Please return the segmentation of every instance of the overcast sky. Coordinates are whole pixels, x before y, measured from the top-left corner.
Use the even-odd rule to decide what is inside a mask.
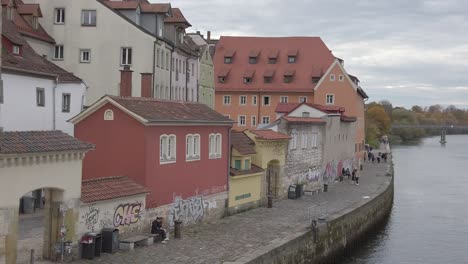
[[[211,30],[214,36],[227,35],[252,36],[320,36],[337,57],[344,59],[346,71],[359,77],[362,86],[370,97],[370,101],[389,100],[396,106],[410,107],[414,105],[428,106],[434,104],[453,105],[463,108],[468,108],[468,0],[288,0],[239,0],[235,1],[223,0],[172,0],[172,7],[179,7],[193,26],[188,31],[202,31]]]

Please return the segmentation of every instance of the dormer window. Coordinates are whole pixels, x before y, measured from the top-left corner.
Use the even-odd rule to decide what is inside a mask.
[[[37,16],[33,16],[32,19],[32,25],[34,29],[38,29],[38,23],[39,25],[38,21],[38,17]]]
[[[224,57],[224,63],[227,64],[231,64],[232,62],[232,57]]]
[[[220,83],[225,83],[226,81],[226,79],[229,73],[229,69],[223,69],[219,72],[218,77],[219,84]]]
[[[257,64],[257,58],[255,57],[250,57],[249,60],[249,64]]]
[[[295,63],[296,61],[296,56],[288,56],[288,63]]]
[[[245,84],[249,84],[252,83],[252,78],[250,77],[244,77],[244,82]]]
[[[13,45],[12,50],[13,54],[17,55],[21,55],[20,54],[21,47],[18,45]]]
[[[265,76],[264,79],[264,83],[272,83],[273,78],[271,77],[269,77]]]
[[[294,49],[295,50],[289,50],[287,56],[288,54],[288,63],[296,63],[297,58],[298,50]]]
[[[310,117],[310,112],[302,112],[302,117]]]
[[[320,80],[322,78],[318,77],[312,77],[312,83],[317,84]]]
[[[286,70],[284,74],[284,83],[291,83],[293,81],[294,71],[295,70]]]
[[[251,50],[249,53],[249,64],[257,64],[259,55],[261,53],[257,50]]]
[[[252,83],[253,77],[255,73],[255,71],[251,70],[246,70],[244,73],[243,79],[244,83],[244,84],[248,84]]]
[[[276,64],[277,62],[277,58],[269,58],[268,61],[269,64]]]
[[[225,83],[226,79],[227,78],[223,76],[219,76],[221,77],[218,77],[218,81],[221,83]]]
[[[227,50],[224,54],[224,63],[226,64],[230,64],[232,63],[235,52],[235,50]]]
[[[7,9],[7,19],[9,20],[13,20],[14,17],[13,8],[12,6],[8,6]]]

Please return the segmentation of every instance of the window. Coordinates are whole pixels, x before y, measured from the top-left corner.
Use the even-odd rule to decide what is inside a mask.
[[[256,116],[252,116],[251,119],[251,124],[254,128],[257,124],[255,123],[257,123],[256,120]]]
[[[330,74],[330,81],[335,81],[335,75],[334,74]]]
[[[132,63],[132,48],[130,47],[122,47],[121,50],[121,65],[131,65]]]
[[[173,65],[175,65],[174,60],[174,58],[172,58],[171,64],[171,68],[174,73],[175,66]]]
[[[222,138],[221,134],[210,134],[209,137],[209,157],[210,159],[221,158],[222,142]]]
[[[13,20],[14,17],[13,8],[12,6],[8,6],[7,9],[7,19],[9,20]]]
[[[343,75],[339,75],[339,81],[342,82],[344,81],[344,76]]]
[[[295,63],[296,61],[296,56],[288,56],[288,63]]]
[[[265,106],[269,106],[270,104],[270,96],[263,96],[263,105]]]
[[[327,94],[326,97],[326,104],[334,104],[334,95],[330,94]]]
[[[284,83],[291,83],[292,82],[293,78],[292,76],[284,76]]]
[[[96,26],[96,10],[82,10],[82,26]]]
[[[159,67],[160,65],[160,51],[158,47],[157,51],[157,55],[156,66]]]
[[[169,70],[169,52],[167,52],[166,55],[166,70]]]
[[[218,81],[221,83],[225,83],[226,79],[225,77],[218,77]]]
[[[20,46],[18,45],[13,45],[13,49],[12,47],[13,54],[18,55],[20,55]]]
[[[65,9],[63,8],[55,8],[54,13],[54,23],[57,24],[64,24],[65,22]]]
[[[182,73],[185,74],[186,74],[186,62],[182,62]]]
[[[58,60],[63,60],[64,58],[64,46],[62,45],[56,45],[54,49],[54,55],[53,59]]]
[[[316,84],[317,83],[319,82],[321,78],[319,77],[312,77],[312,83]]]
[[[307,102],[307,97],[306,96],[302,96],[300,97],[299,98],[299,103],[302,103]]]
[[[176,161],[176,136],[174,135],[161,135],[160,138],[160,163],[172,163]]]
[[[273,78],[271,77],[264,77],[264,83],[272,83]]]
[[[37,106],[44,107],[45,105],[45,89],[43,88],[36,88],[36,100]]]
[[[293,133],[292,135],[291,133],[291,139],[289,143],[289,149],[292,150],[296,149],[297,147],[297,134]]]
[[[244,168],[242,169],[246,170],[250,170],[250,159],[245,159],[244,162]]]
[[[3,104],[4,102],[4,95],[3,86],[3,82],[4,81],[0,80],[0,104]]]
[[[71,95],[72,94],[67,93],[63,93],[62,96],[62,112],[67,113],[71,112],[70,111]]]
[[[186,160],[200,160],[200,135],[196,134],[194,135],[190,134],[186,136]]]
[[[38,25],[39,25],[38,21],[38,17],[37,16],[33,16],[32,19],[32,25],[34,29],[38,29]]]
[[[90,54],[90,50],[88,49],[81,49],[80,52],[80,62],[83,63],[90,63],[91,59]]]
[[[234,162],[234,168],[237,170],[241,170],[241,160],[237,160],[237,158]]]
[[[238,119],[238,122],[239,126],[246,126],[246,116],[244,115],[240,115]]]
[[[165,63],[164,56],[164,50],[161,50],[161,68],[164,69],[165,68],[164,61]]]
[[[280,102],[283,103],[288,103],[288,96],[281,96],[280,98]]]
[[[269,124],[270,122],[270,117],[268,116],[263,116],[262,119],[262,124]]]
[[[224,63],[227,64],[231,64],[232,62],[232,57],[225,57],[224,59]]]
[[[317,133],[313,133],[311,139],[311,146],[314,148],[318,147],[318,135]]]
[[[225,95],[223,98],[223,104],[226,105],[230,105],[231,103],[231,96],[229,95]]]
[[[307,148],[308,145],[306,144],[308,144],[307,140],[308,141],[307,139],[308,135],[306,133],[302,133],[301,136],[301,146],[303,149]]]
[[[253,105],[257,105],[257,96],[255,95],[253,96],[252,97],[252,103]]]
[[[257,58],[255,57],[250,57],[249,60],[249,64],[257,64]]]
[[[192,63],[192,76],[194,76],[195,68],[194,67],[194,63]]]
[[[269,58],[268,63],[271,64],[276,64],[277,62],[277,58]]]
[[[104,113],[104,120],[106,121],[110,121],[114,120],[114,114],[112,110],[111,109],[107,109]]]
[[[247,96],[242,95],[239,97],[240,105],[246,105],[247,97]]]
[[[310,117],[310,112],[302,112],[302,117]]]
[[[252,83],[252,78],[250,77],[244,77],[244,82],[245,84],[249,84]]]

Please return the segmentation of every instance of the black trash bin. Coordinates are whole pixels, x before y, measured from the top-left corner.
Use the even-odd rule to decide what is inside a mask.
[[[323,192],[327,192],[328,190],[328,184],[324,184]]]
[[[297,193],[296,189],[298,187],[295,185],[290,185],[288,189],[288,199],[297,199]]]
[[[95,248],[94,255],[95,257],[99,257],[101,256],[102,246],[102,236],[101,234],[97,234],[94,236]]]
[[[110,228],[106,228],[102,229],[102,252],[107,253],[112,253],[110,254],[117,252],[117,251],[119,247],[119,231],[118,229]]]
[[[302,196],[303,189],[303,185],[301,184],[297,184],[296,187],[296,197],[299,198]]]
[[[82,249],[81,256],[84,259],[94,259],[95,251],[95,244],[94,237],[91,235],[87,234],[83,236],[81,240]]]

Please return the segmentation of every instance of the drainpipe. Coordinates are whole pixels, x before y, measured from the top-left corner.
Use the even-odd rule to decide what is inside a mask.
[[[187,77],[188,73],[188,61],[190,58],[189,56],[187,59],[186,57],[185,64],[185,77],[186,93],[186,97],[185,101],[188,101],[188,75]]]
[[[58,76],[57,76],[54,82],[53,93],[53,102],[52,100],[53,106],[53,130],[56,130],[56,94],[58,82]]]
[[[258,115],[257,120],[256,126],[258,129],[261,119],[261,112],[260,114],[261,108],[261,104],[260,106],[261,101],[260,94],[260,90],[258,90],[257,101],[258,108],[257,115]]]
[[[232,159],[231,155],[232,151],[231,140],[231,135],[232,125],[228,130],[228,149],[229,149],[228,153],[228,157],[227,162],[228,162],[227,171],[227,190],[229,194],[230,188],[230,173],[231,159]],[[228,200],[228,206],[226,207],[229,207],[229,197]]]
[[[175,51],[175,46],[172,46],[171,52],[170,65],[170,72],[169,89],[169,99],[173,97],[171,97],[172,93],[172,81],[173,69],[176,67],[173,64],[174,59],[173,61],[174,56],[173,55]]]
[[[153,58],[152,75],[153,73],[152,80],[152,92],[151,92],[153,99],[156,96],[155,91],[155,79],[156,73],[155,75],[156,68],[155,70],[156,56],[156,46],[158,42],[158,41],[157,37],[153,44]]]

